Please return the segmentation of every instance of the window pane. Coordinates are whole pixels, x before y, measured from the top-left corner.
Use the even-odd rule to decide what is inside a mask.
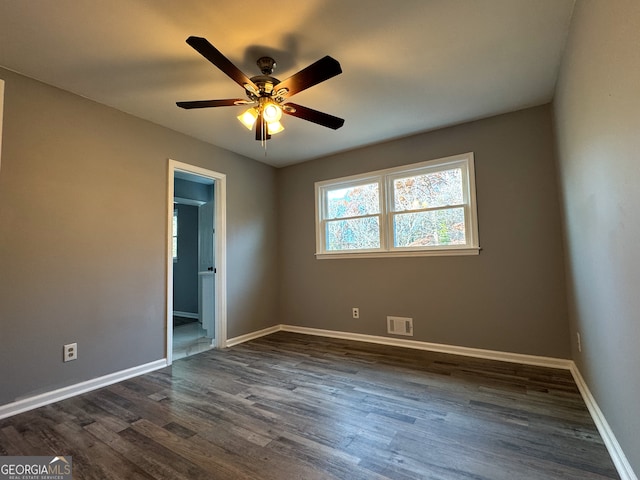
[[[466,245],[465,235],[464,208],[454,208],[426,212],[398,214],[394,216],[394,247],[410,247],[452,245]]]
[[[394,211],[400,211],[413,210],[451,205],[463,204],[462,172],[460,168],[448,170],[441,171],[394,180]]]
[[[380,248],[380,233],[379,216],[356,219],[330,221],[326,223],[326,251],[332,251],[366,249]]]
[[[326,191],[327,203],[327,219],[338,218],[353,217],[380,213],[379,188],[379,183],[372,183],[339,189]]]

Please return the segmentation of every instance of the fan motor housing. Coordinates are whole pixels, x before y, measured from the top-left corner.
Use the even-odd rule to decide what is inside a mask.
[[[259,91],[259,95],[256,96],[253,92],[248,91],[249,97],[253,99],[252,94],[257,97],[267,96],[271,96],[275,85],[281,82],[276,78],[269,75],[258,75],[250,78],[250,80],[258,87]]]

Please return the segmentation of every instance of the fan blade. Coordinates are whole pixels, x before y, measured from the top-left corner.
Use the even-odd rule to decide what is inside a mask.
[[[204,38],[200,37],[190,36],[186,41],[187,43],[234,81],[244,88],[246,84],[247,84],[258,90],[257,86],[240,70],[232,63],[218,50],[209,42]]]
[[[271,138],[271,135],[267,133],[267,126],[263,119],[261,112],[258,116],[256,121],[255,138],[257,141],[268,140]]]
[[[289,97],[293,95],[342,73],[341,67],[338,61],[329,56],[326,56],[283,81],[274,86],[275,91],[285,87],[289,91],[281,96],[284,98]]]
[[[211,100],[189,101],[176,102],[176,105],[182,108],[187,109],[203,108],[214,107],[229,106],[242,105],[246,103],[252,103],[242,99],[226,99],[222,100]]]
[[[291,110],[287,108],[283,108],[283,113],[309,121],[332,129],[336,130],[343,126],[345,121],[344,119],[303,106],[292,103],[288,103],[283,106],[286,107],[291,107],[295,110]]]

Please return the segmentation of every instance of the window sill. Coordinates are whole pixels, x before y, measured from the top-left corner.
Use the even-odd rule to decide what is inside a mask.
[[[432,256],[458,256],[479,255],[480,251],[480,247],[466,247],[464,248],[458,248],[423,250],[413,250],[374,252],[351,252],[329,253],[315,253],[316,259],[338,259],[369,258],[411,257]]]

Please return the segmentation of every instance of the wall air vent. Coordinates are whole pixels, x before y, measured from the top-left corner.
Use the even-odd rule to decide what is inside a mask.
[[[387,333],[397,335],[413,336],[413,318],[389,316],[387,318]]]

